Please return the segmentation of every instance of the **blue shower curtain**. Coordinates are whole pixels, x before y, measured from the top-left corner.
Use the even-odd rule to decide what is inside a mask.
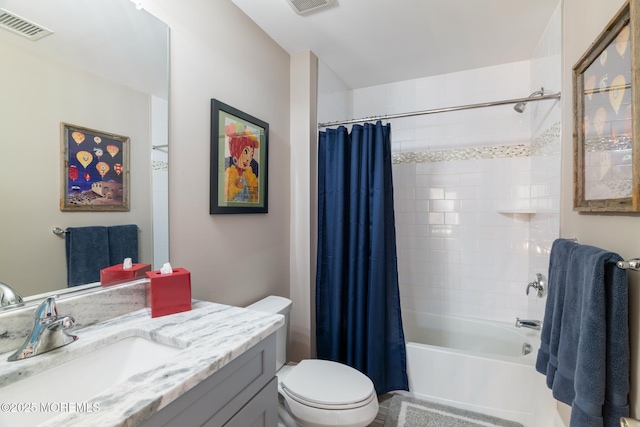
[[[327,130],[319,134],[318,177],[318,244],[316,286],[316,329],[318,358],[345,363],[363,372],[373,381],[378,395],[394,390],[408,390],[405,343],[402,325],[398,281],[391,162],[390,125],[383,125],[379,121],[375,124],[354,125],[350,135],[345,127]]]

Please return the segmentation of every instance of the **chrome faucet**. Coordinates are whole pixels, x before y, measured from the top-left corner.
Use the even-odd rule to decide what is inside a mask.
[[[532,288],[536,290],[536,295],[540,298],[544,297],[546,285],[546,279],[542,274],[538,273],[536,275],[536,280],[528,284],[526,288],[526,295],[529,295],[530,289]]]
[[[536,330],[540,330],[541,328],[541,321],[537,320],[521,320],[521,319],[517,317],[516,320],[515,326],[519,328],[522,327],[528,328]]]
[[[68,334],[65,330],[71,328],[75,323],[75,319],[70,316],[58,317],[56,302],[55,303],[56,296],[46,298],[36,309],[35,314],[35,322],[34,327],[30,335],[25,342],[18,350],[8,357],[8,361],[15,361],[35,356],[69,344],[77,340],[77,336]]]
[[[8,285],[0,281],[0,307],[19,306],[23,305],[23,299],[21,295],[16,291]]]

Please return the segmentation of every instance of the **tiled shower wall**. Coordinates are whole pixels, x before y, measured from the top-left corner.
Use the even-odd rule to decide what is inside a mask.
[[[516,315],[523,317],[527,309],[527,299],[522,297],[527,279],[529,224],[530,215],[513,209],[528,201],[530,157],[483,159],[472,157],[464,160],[395,164],[393,168],[399,277],[402,308],[422,311],[498,320],[512,319]],[[497,212],[504,207],[505,213]]]
[[[400,290],[403,309],[408,309],[511,322],[517,317],[542,316],[545,300],[525,295],[526,286],[539,270],[546,275],[550,245],[558,235],[560,118],[559,103],[552,101],[529,103],[523,115],[516,113],[510,105],[396,119],[391,122],[395,205]],[[531,60],[353,90],[348,90],[321,62],[319,74],[319,122],[375,116],[525,97],[541,87],[555,92],[560,90],[560,6]]]
[[[168,203],[168,145],[168,101],[152,96],[152,145],[157,147],[151,150],[152,154],[152,205],[153,219],[152,217],[154,250],[153,269],[160,269],[164,263],[169,262],[169,233],[168,224],[169,220]]]
[[[559,236],[560,184],[561,117],[560,102],[550,104],[543,102],[530,105],[532,117],[531,198],[532,207],[539,212],[530,219],[530,246],[529,277],[532,281],[537,272],[547,277],[548,273],[549,255],[552,243]],[[531,61],[532,91],[542,87],[553,92],[559,92],[561,88],[561,7],[559,3],[555,12],[548,24],[545,32],[539,43]],[[545,299],[529,298],[528,318],[543,319]]]

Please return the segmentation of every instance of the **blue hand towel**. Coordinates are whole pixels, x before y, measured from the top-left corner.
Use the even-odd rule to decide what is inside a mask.
[[[574,241],[565,239],[558,239],[553,242],[551,251],[548,278],[548,289],[541,335],[541,342],[536,361],[536,371],[546,375],[547,387],[552,388],[553,380],[557,366],[558,347],[560,336],[560,330],[564,301],[568,264],[571,250],[578,245]]]
[[[107,227],[109,250],[109,259],[110,265],[114,265],[122,263],[125,258],[131,258],[133,263],[138,263],[138,226],[133,224],[131,225],[120,225]]]
[[[109,259],[109,252],[108,235],[106,227],[96,226],[88,227],[75,227],[67,228],[65,236],[65,241],[67,268],[67,281],[69,287],[100,281],[100,270],[110,266]]]
[[[628,299],[627,272],[616,267],[615,263],[623,259],[618,255],[589,245],[578,245],[571,250],[567,272],[567,277],[557,357],[557,368],[552,385],[553,397],[572,406],[571,427],[611,427],[619,425],[619,417],[628,415],[629,371]]]

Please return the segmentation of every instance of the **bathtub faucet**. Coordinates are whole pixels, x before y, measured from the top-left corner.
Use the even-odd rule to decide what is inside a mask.
[[[515,326],[519,328],[522,327],[528,328],[536,330],[540,330],[541,328],[541,321],[537,320],[521,320],[521,319],[517,317],[516,320]]]

